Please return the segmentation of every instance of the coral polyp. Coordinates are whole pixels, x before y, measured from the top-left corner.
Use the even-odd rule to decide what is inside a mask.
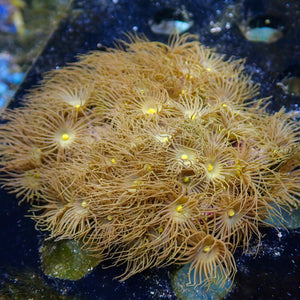
[[[283,224],[283,217],[280,212],[298,208],[300,203],[300,179],[299,124],[283,110],[271,115],[266,109],[266,99],[259,99],[258,87],[245,72],[243,60],[228,59],[203,46],[193,35],[173,36],[168,45],[157,42],[151,42],[144,37],[128,36],[129,42],[120,42],[119,48],[93,52],[81,57],[79,61],[61,69],[50,72],[40,85],[26,95],[20,108],[6,111],[0,130],[1,180],[3,186],[31,205],[30,212],[38,230],[48,231],[49,238],[77,240],[96,257],[109,261],[113,265],[124,265],[125,269],[119,279],[124,280],[146,269],[186,263],[190,264],[189,283],[196,286],[203,284],[208,287],[216,281],[222,285],[229,278],[233,278],[236,272],[234,254],[237,248],[247,251],[255,236],[259,244],[261,237],[260,226],[273,226],[266,221],[267,217],[274,217]]]
[[[229,244],[224,241],[204,232],[198,232],[189,239],[188,248],[186,255],[186,260],[191,263],[189,274],[193,273],[190,279],[190,284],[197,285],[205,284],[209,286],[211,283],[220,284],[225,284],[225,279],[235,276],[236,268],[233,254],[229,250]]]

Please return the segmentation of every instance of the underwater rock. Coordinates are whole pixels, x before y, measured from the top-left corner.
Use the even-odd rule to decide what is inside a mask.
[[[256,42],[267,43],[267,44],[276,42],[283,36],[284,26],[281,24],[280,19],[272,16],[258,16],[248,20],[244,21],[238,26],[246,39],[252,42]]]
[[[274,204],[274,211],[272,215],[271,215],[265,220],[267,224],[273,225],[278,227],[282,227],[283,226],[288,229],[296,229],[300,227],[300,208],[293,209],[282,207],[276,207]],[[279,220],[278,216],[281,216]]]
[[[277,85],[280,86],[285,93],[294,96],[300,96],[300,77],[295,77],[291,76],[289,77],[284,77],[281,82],[278,82]]]
[[[78,280],[84,276],[100,263],[99,258],[95,258],[91,256],[87,250],[82,249],[82,245],[78,242],[74,240],[62,240],[58,241],[45,241],[41,247],[40,252],[43,272],[48,276],[62,279],[73,280]]]
[[[170,276],[171,282],[172,287],[178,299],[183,300],[216,300],[223,299],[227,295],[230,290],[232,286],[232,282],[229,277],[225,282],[220,278],[220,274],[218,272],[215,279],[208,288],[205,284],[201,284],[197,286],[194,286],[190,284],[189,276],[194,277],[195,270],[192,270],[192,273],[189,275],[190,264],[188,264],[183,267],[172,272]]]
[[[62,300],[81,299],[75,296],[70,297],[66,295],[66,291],[58,291],[47,282],[40,273],[35,270],[27,269],[16,270],[14,269],[1,269],[1,274],[5,274],[5,278],[1,280],[0,287],[0,299],[2,300],[15,299],[13,300],[24,299],[35,299],[58,300]]]
[[[244,36],[245,34],[246,39],[252,42],[272,43],[277,41],[278,39],[282,37],[282,33],[278,30],[273,28],[267,27],[258,27],[260,28],[255,28],[251,29],[249,28],[244,31]]]
[[[169,35],[178,33],[179,34],[183,33],[189,30],[193,25],[192,14],[188,12],[183,8],[176,9],[169,7],[158,11],[154,16],[153,19],[149,20],[149,25],[152,31],[157,34]]]

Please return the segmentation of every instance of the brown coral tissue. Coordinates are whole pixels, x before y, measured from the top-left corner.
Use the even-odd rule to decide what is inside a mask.
[[[224,280],[235,275],[236,267],[233,255],[239,246],[245,252],[254,236],[259,243],[261,237],[260,226],[269,226],[265,219],[271,217],[282,223],[281,208],[289,210],[299,207],[300,177],[299,124],[282,109],[274,114],[267,113],[267,100],[259,98],[258,87],[245,72],[243,60],[228,60],[200,44],[193,35],[173,36],[168,45],[149,41],[145,37],[129,36],[129,42],[121,42],[117,48],[102,52],[96,52],[80,57],[79,62],[49,73],[40,86],[32,90],[24,99],[20,108],[6,111],[0,130],[1,179],[3,187],[31,205],[30,212],[38,230],[48,231],[50,239],[79,239],[94,255],[103,257],[115,265],[125,265],[121,281],[148,268],[190,263],[190,283],[196,285],[204,282],[209,285],[221,271]]]

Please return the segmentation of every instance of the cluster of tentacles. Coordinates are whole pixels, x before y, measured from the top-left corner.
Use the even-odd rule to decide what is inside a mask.
[[[81,57],[78,62],[48,74],[40,86],[28,93],[20,107],[6,112],[0,130],[1,180],[4,187],[31,204],[31,214],[37,229],[48,231],[50,238],[81,240],[93,254],[108,260],[114,265],[125,265],[125,272],[119,277],[123,280],[150,267],[160,267],[191,262],[190,284],[209,284],[219,277],[223,281],[235,275],[236,269],[233,254],[238,246],[246,251],[253,236],[259,244],[261,236],[259,227],[269,225],[265,220],[270,217],[282,222],[279,208],[290,211],[299,205],[300,186],[299,153],[299,124],[283,110],[273,114],[266,112],[266,99],[258,99],[258,87],[244,71],[243,60],[228,60],[203,46],[190,35],[171,38],[169,45],[149,41],[143,37],[129,37],[130,42],[122,42],[118,49],[94,52]]]

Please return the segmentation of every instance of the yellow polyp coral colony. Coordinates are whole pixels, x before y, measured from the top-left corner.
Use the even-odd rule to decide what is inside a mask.
[[[31,215],[38,230],[49,231],[49,238],[80,240],[92,253],[116,265],[125,265],[121,281],[148,268],[190,263],[189,281],[191,285],[209,284],[220,278],[221,284],[236,274],[236,267],[233,255],[238,246],[247,251],[251,237],[259,244],[261,236],[259,226],[272,226],[265,220],[271,217],[283,222],[279,208],[290,210],[299,207],[300,179],[299,124],[283,110],[271,115],[266,110],[266,99],[258,99],[258,87],[244,71],[243,60],[228,60],[201,45],[191,34],[171,38],[169,45],[148,41],[145,37],[130,36],[129,42],[121,42],[118,48],[104,52],[96,51],[81,57],[79,61],[47,75],[42,84],[27,95],[19,108],[7,111],[0,129],[2,185],[8,190],[17,194],[21,202],[29,202]]]

